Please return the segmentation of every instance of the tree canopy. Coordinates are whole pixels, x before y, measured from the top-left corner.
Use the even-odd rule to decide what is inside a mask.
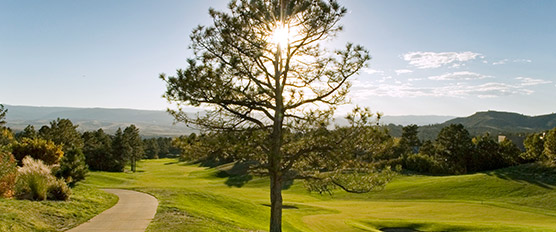
[[[191,34],[191,48],[195,54],[187,62],[187,68],[177,70],[176,76],[159,75],[168,84],[165,96],[169,101],[177,103],[177,110],[168,110],[176,119],[206,131],[241,131],[246,140],[241,145],[247,148],[241,153],[246,159],[258,161],[253,168],[269,175],[271,183],[271,231],[281,231],[282,200],[281,191],[284,182],[296,178],[310,179],[321,186],[332,184],[350,190],[349,185],[357,183],[345,176],[369,177],[365,174],[376,173],[364,162],[357,162],[354,149],[345,143],[351,139],[356,140],[356,131],[361,132],[371,127],[369,111],[360,109],[356,112],[357,117],[352,118],[352,130],[336,130],[332,133],[327,128],[338,104],[348,103],[347,95],[351,86],[349,79],[360,71],[370,59],[369,53],[361,46],[349,43],[341,50],[330,50],[321,44],[335,36],[343,28],[338,23],[348,10],[335,1],[307,0],[241,0],[230,2],[227,12],[210,9],[209,13],[213,21],[212,26],[198,26]],[[180,108],[185,105],[202,107],[203,112],[191,118]],[[356,188],[359,192],[385,183],[368,179],[359,183],[369,183],[366,188]],[[367,149],[363,146],[354,146],[362,151]]]
[[[61,119],[59,118],[50,122],[50,126],[44,126],[39,130],[38,135],[46,140],[50,140],[57,144],[59,144],[63,146],[64,151],[74,148],[78,148],[79,149],[83,148],[83,141],[81,137],[81,134],[77,131],[78,125],[73,125],[70,119]]]

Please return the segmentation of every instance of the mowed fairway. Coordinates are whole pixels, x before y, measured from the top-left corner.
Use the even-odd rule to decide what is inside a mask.
[[[513,168],[490,173],[441,177],[400,175],[382,191],[363,194],[354,194],[335,192],[333,196],[308,193],[301,182],[296,182],[283,192],[285,206],[283,227],[285,231],[377,231],[382,228],[391,227],[402,227],[428,231],[556,231],[556,190],[554,190],[554,176],[541,176],[537,174],[520,178],[520,168]],[[120,173],[92,172],[84,184],[101,187],[134,189],[152,194],[159,199],[159,208],[154,220],[147,231],[248,231],[267,230],[269,214],[269,199],[268,182],[266,178],[255,178],[241,187],[230,187],[230,179],[217,177],[219,170],[176,162],[172,159],[140,161],[138,173]]]

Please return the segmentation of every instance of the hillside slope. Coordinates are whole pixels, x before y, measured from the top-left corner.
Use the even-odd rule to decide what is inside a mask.
[[[521,114],[509,112],[489,111],[479,112],[467,117],[461,117],[452,119],[440,124],[426,126],[420,127],[420,138],[426,140],[434,140],[442,128],[451,124],[463,124],[472,136],[481,135],[487,133],[491,135],[498,135],[500,134],[510,136],[513,141],[518,145],[519,145],[526,135],[533,132],[538,132],[548,130],[556,127],[556,113],[536,116],[529,116]]]

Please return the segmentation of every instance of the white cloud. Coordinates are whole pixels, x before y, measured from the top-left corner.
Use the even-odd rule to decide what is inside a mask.
[[[364,71],[365,72],[372,75],[373,74],[383,74],[384,72],[385,71],[378,70],[367,68],[365,68]]]
[[[453,67],[458,67],[465,64],[461,63],[479,58],[485,58],[481,54],[468,51],[464,52],[443,52],[439,53],[431,52],[412,52],[404,54],[403,57],[404,60],[409,62],[409,64],[414,66],[420,69],[437,68],[443,66],[450,65]]]
[[[500,65],[505,64],[510,60],[506,59],[502,59],[504,60],[500,60],[492,63],[492,65]]]
[[[402,97],[455,97],[462,98],[471,96],[475,96],[481,98],[493,98],[512,95],[531,95],[534,91],[519,86],[496,82],[492,82],[476,85],[472,85],[464,83],[451,84],[449,85],[438,87],[419,87],[410,83],[388,84],[381,83],[379,84],[374,84],[368,82],[355,84],[351,94],[354,99],[365,99],[372,96]]]
[[[395,70],[395,73],[398,75],[410,73],[414,72],[413,71],[408,69],[402,69],[398,70]]]
[[[533,61],[529,59],[516,59],[512,61],[515,63],[530,63]]]
[[[492,77],[485,75],[467,71],[463,71],[461,72],[457,72],[442,74],[444,75],[434,76],[428,77],[428,79],[433,80],[471,80],[482,79]]]
[[[380,83],[382,83],[389,79],[393,79],[392,78],[391,76],[383,76],[377,81]]]
[[[502,59],[504,60],[500,60],[492,63],[492,65],[500,65],[505,64],[509,62],[516,63],[530,63],[533,61],[529,59],[516,59],[512,60],[506,59]]]
[[[540,79],[536,79],[528,77],[518,77],[514,79],[521,81],[520,82],[520,85],[523,86],[533,86],[543,84],[548,84],[553,82],[551,81],[549,81]]]

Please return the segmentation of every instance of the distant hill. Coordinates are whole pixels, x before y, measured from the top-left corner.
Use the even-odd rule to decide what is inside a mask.
[[[79,126],[78,130],[85,131],[96,130],[101,128],[109,133],[114,133],[118,127],[124,128],[133,123],[140,128],[141,134],[146,137],[159,136],[177,136],[191,133],[196,131],[187,127],[182,123],[174,124],[174,118],[164,111],[125,109],[54,107],[41,107],[5,105],[8,110],[7,118],[7,126],[18,132],[28,125],[33,125],[37,130],[41,127],[58,118],[67,118]],[[488,111],[478,112],[468,117],[438,116],[434,115],[418,116],[411,115],[405,116],[385,116],[379,121],[383,125],[387,125],[393,136],[401,136],[401,127],[411,124],[416,124],[420,126],[419,138],[427,140],[434,140],[439,131],[447,125],[461,123],[468,129],[473,136],[488,133],[492,135],[505,134],[512,134],[518,136],[524,136],[529,133],[547,130],[556,127],[556,114],[551,114],[536,116],[529,116],[521,114],[508,112]],[[348,123],[342,118],[338,118],[335,122],[341,125]]]
[[[481,135],[488,133],[493,136],[502,135],[508,136],[516,145],[521,146],[523,140],[528,133],[539,132],[551,129],[556,127],[556,114],[551,114],[535,116],[529,116],[517,113],[493,111],[486,111],[484,112],[479,112],[467,117],[460,117],[452,119],[440,124],[426,126],[420,127],[419,137],[424,140],[434,140],[442,128],[451,124],[463,124],[472,136]],[[394,128],[392,129],[399,131],[401,136],[401,130]]]
[[[145,110],[123,109],[89,108],[51,107],[17,106],[9,105],[4,105],[8,111],[6,116],[7,126],[16,131],[20,131],[28,125],[33,125],[37,131],[41,127],[58,118],[69,118],[74,124],[79,125],[79,130],[84,131],[96,130],[101,128],[108,133],[114,133],[118,127],[124,128],[132,124],[136,125],[140,129],[140,133],[145,137],[160,136],[177,136],[196,132],[190,128],[186,127],[183,123],[173,124],[174,120],[166,111]]]
[[[449,116],[427,115],[412,115],[392,116],[386,115],[381,118],[380,123],[383,124],[392,124],[406,126],[411,124],[415,124],[419,126],[422,126],[442,123],[455,118],[455,116]]]
[[[455,116],[449,116],[427,115],[397,115],[393,116],[387,115],[383,115],[379,121],[379,125],[394,125],[399,127],[414,124],[421,126],[431,125],[438,124],[445,122],[448,120],[456,118]],[[348,125],[347,120],[343,117],[336,117],[333,123],[343,126]],[[401,134],[401,128],[400,131]]]
[[[516,132],[527,131],[535,131],[553,129],[556,125],[556,114],[551,114],[536,116],[529,116],[516,113],[493,111],[488,111],[484,112],[478,112],[468,117],[460,118],[456,118],[445,122],[446,125],[460,123],[469,128],[481,128],[484,130]]]

